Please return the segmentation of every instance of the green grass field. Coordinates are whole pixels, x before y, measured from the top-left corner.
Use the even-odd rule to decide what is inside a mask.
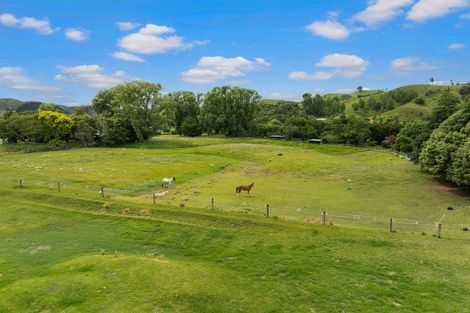
[[[470,235],[446,236],[439,240],[433,236],[434,228],[421,232],[397,229],[397,233],[389,233],[387,228],[345,222],[321,225],[317,222],[323,209],[333,216],[356,214],[386,219],[391,217],[433,223],[446,213],[448,205],[460,210],[470,204],[470,199],[465,193],[440,183],[411,163],[381,149],[266,141],[257,139],[193,138],[163,136],[149,142],[118,148],[77,149],[51,152],[23,153],[17,147],[1,146],[0,151],[0,196],[1,202],[0,241],[0,312],[446,312],[470,312],[470,272],[468,268],[470,253]],[[175,186],[153,206],[151,192],[161,191],[161,177],[177,176]],[[446,217],[444,224],[470,224],[470,212],[464,210]],[[235,185],[256,183],[251,196],[235,196]],[[264,207],[269,202],[272,218],[263,217]],[[212,196],[215,200],[216,210],[209,208]],[[24,179],[24,188],[18,188],[18,179]],[[61,193],[57,189],[57,180],[62,182]],[[105,189],[105,198],[99,192],[102,185]]]

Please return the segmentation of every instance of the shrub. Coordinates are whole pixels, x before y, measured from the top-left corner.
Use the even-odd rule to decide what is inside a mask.
[[[459,93],[463,96],[465,96],[470,95],[470,84],[465,84],[467,85],[464,85],[460,88]]]
[[[421,105],[425,105],[425,99],[422,97],[417,97],[414,101],[416,104]]]

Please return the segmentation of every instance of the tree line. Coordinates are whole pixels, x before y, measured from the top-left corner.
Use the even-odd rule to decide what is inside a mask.
[[[279,101],[263,101],[257,90],[228,86],[216,87],[205,94],[197,94],[190,91],[180,91],[163,94],[161,84],[134,80],[97,93],[91,103],[96,115],[90,115],[87,107],[79,107],[71,114],[62,113],[53,104],[42,104],[37,111],[19,112],[5,111],[0,119],[0,138],[3,142],[14,143],[20,142],[45,143],[52,147],[63,147],[70,143],[86,146],[112,146],[149,140],[153,136],[163,133],[177,134],[186,136],[221,135],[232,137],[263,137],[275,134],[283,135],[288,139],[302,139],[319,138],[328,143],[375,146],[380,145],[408,155],[413,162],[420,163],[425,170],[443,177],[459,185],[470,186],[469,136],[470,107],[467,86],[457,95],[446,89],[442,94],[428,119],[402,123],[396,114],[380,114],[394,107],[396,103],[419,102],[417,93],[410,91],[393,91],[369,98],[367,102],[360,98],[350,114],[346,114],[344,101],[352,96],[327,96],[304,94],[301,102]]]

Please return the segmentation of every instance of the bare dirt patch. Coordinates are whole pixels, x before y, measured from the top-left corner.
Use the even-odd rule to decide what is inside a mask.
[[[463,188],[460,188],[443,180],[437,177],[433,179],[433,183],[432,188],[437,191],[443,193],[454,196],[464,197],[466,198],[470,198],[470,190],[467,190]]]

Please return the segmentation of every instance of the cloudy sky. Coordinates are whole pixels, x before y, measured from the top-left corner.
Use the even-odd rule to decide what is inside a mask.
[[[124,81],[140,79],[163,83],[165,92],[180,90],[204,92],[215,86],[227,84],[257,89],[266,98],[299,99],[304,92],[349,92],[360,85],[370,88],[390,89],[401,85],[426,82],[430,76],[443,83],[450,81],[470,81],[470,0],[361,0],[355,1],[269,0],[234,1],[222,0],[175,1],[159,0],[107,1],[0,0],[0,97],[10,97],[25,100],[39,100],[69,105],[89,102],[98,90],[111,87]]]

